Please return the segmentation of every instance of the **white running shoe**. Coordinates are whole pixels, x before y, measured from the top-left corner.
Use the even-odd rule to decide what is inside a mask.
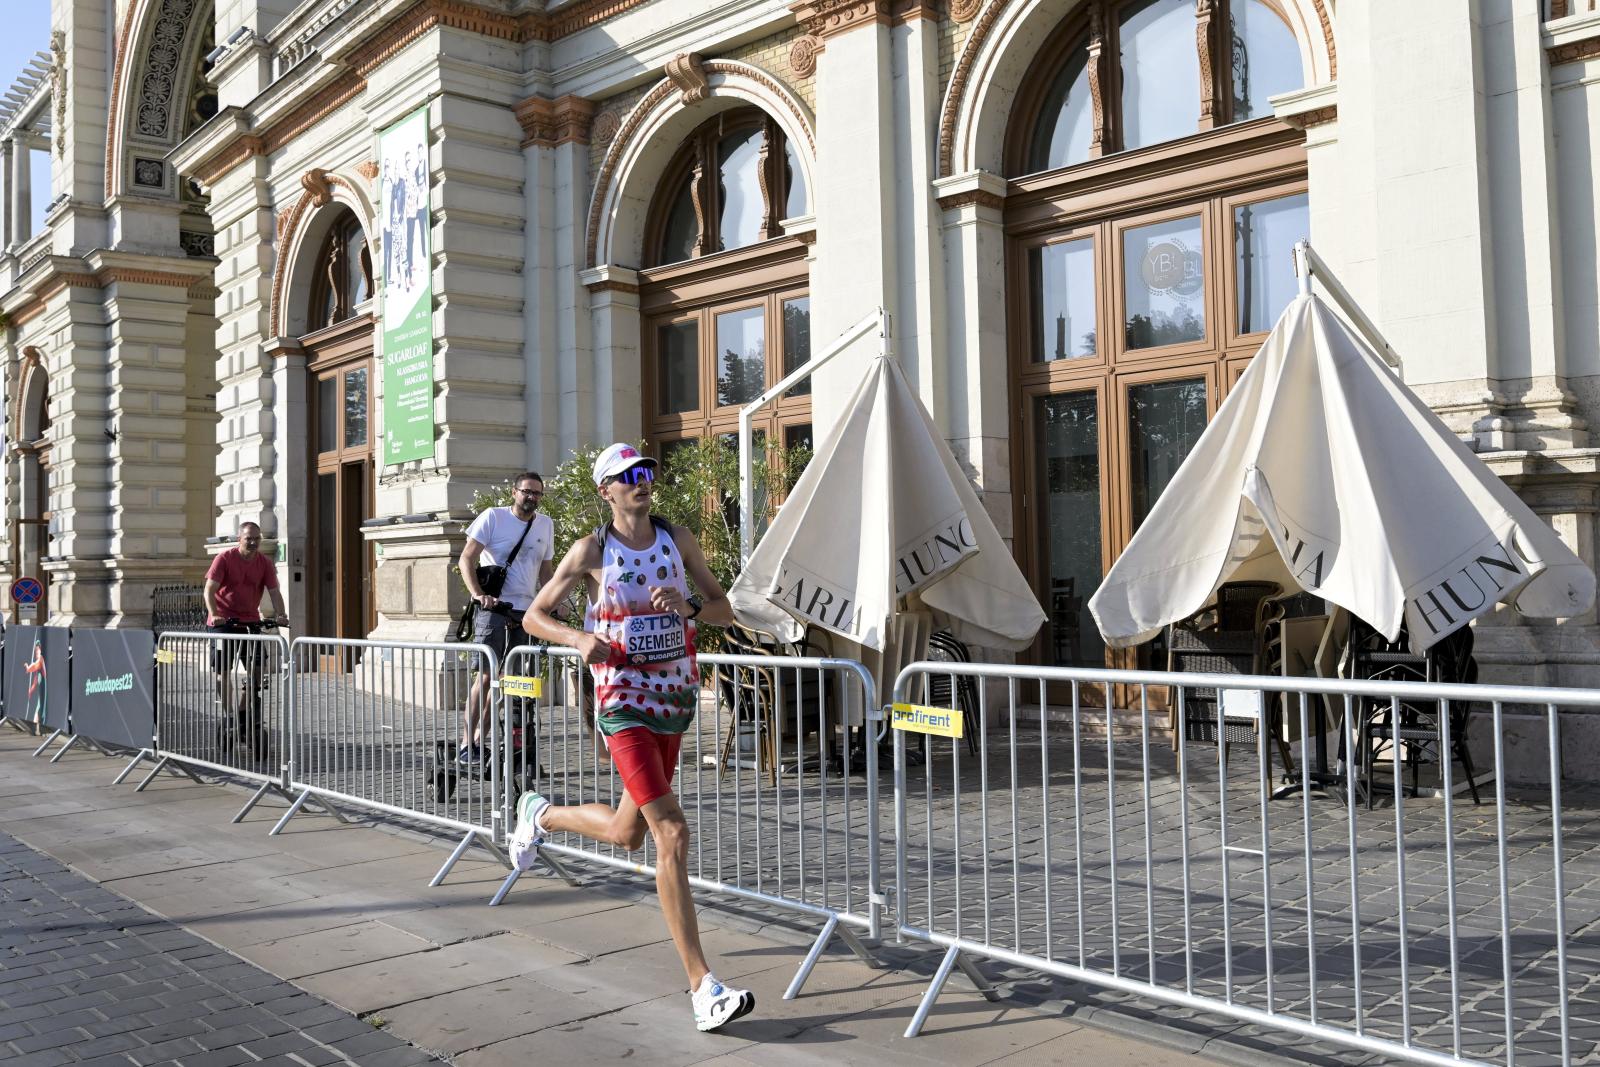
[[[698,989],[692,991],[691,995],[697,1029],[702,1032],[714,1031],[726,1024],[747,1014],[755,1007],[755,993],[722,984],[709,972],[703,978]]]
[[[530,790],[521,794],[516,807],[518,819],[516,827],[510,838],[510,857],[517,870],[525,871],[531,868],[537,856],[537,848],[543,841],[543,831],[539,824],[539,819],[550,806],[550,801],[537,792]]]

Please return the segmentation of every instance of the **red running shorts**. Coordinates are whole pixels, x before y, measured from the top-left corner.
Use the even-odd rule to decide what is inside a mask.
[[[640,808],[670,793],[682,739],[682,734],[659,734],[641,726],[628,728],[606,737],[606,743],[611,760],[621,776],[627,793]]]

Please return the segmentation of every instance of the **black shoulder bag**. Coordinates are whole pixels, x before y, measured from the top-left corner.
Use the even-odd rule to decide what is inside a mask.
[[[480,588],[487,595],[498,597],[504,586],[509,569],[513,564],[537,516],[537,511],[527,522],[522,533],[504,565],[493,564],[476,566],[476,574]],[[480,606],[475,598],[470,598],[458,622],[456,637],[458,641],[470,640],[473,635],[475,615]]]

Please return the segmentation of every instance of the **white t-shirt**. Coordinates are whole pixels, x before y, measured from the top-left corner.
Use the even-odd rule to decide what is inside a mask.
[[[554,539],[553,522],[546,514],[536,512],[533,522],[509,572],[499,599],[510,603],[515,610],[524,611],[530,606],[539,589],[539,574],[541,562],[553,559]],[[468,537],[485,546],[485,551],[480,557],[480,565],[501,564],[510,556],[528,523],[516,516],[511,507],[493,507],[482,513],[475,519],[467,531]]]

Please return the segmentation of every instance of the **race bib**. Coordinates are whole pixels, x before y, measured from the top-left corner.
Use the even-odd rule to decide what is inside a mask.
[[[666,613],[628,616],[623,621],[624,652],[628,663],[635,665],[662,663],[682,658],[686,655],[686,636],[684,619],[676,613]]]

